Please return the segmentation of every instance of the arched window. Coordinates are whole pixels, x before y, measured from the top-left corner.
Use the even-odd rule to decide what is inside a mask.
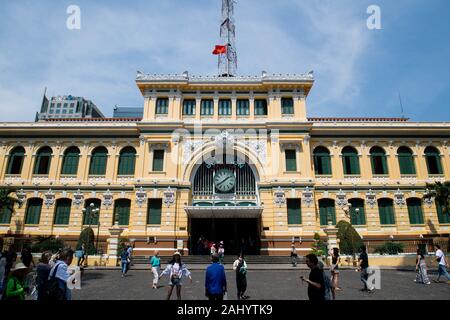
[[[23,163],[25,155],[25,149],[22,147],[15,147],[10,153],[8,163],[7,170],[6,174],[21,174],[22,168]]]
[[[131,204],[131,200],[127,199],[119,199],[115,201],[114,210],[114,224],[117,220],[119,226],[128,226],[129,224],[130,210]]]
[[[133,147],[126,147],[121,150],[120,154],[118,171],[118,175],[134,175],[135,171],[135,167],[136,151]]]
[[[56,202],[55,213],[54,221],[54,225],[68,225],[69,223],[72,200],[65,198],[62,199],[58,199]]]
[[[98,148],[94,149],[91,155],[90,167],[89,172],[90,175],[105,175],[106,173],[107,160],[108,156],[108,152],[106,148],[104,147],[96,147]]]
[[[78,170],[78,166],[80,153],[80,149],[74,146],[69,148],[64,152],[64,156],[62,166],[61,174],[64,175],[76,175]]]
[[[352,147],[346,146],[348,147],[343,148],[342,153],[342,157],[344,172],[345,175],[359,175],[360,173],[359,159],[358,152]]]
[[[372,171],[373,175],[384,175],[388,174],[388,170],[386,156],[384,149],[380,147],[375,146],[370,149],[370,155],[371,159]]]
[[[38,225],[40,221],[40,217],[42,208],[43,200],[39,198],[32,198],[27,201],[26,215],[25,218],[25,225]]]
[[[331,219],[332,223],[332,225],[336,225],[335,200],[331,199],[320,199],[319,202],[320,225],[324,226],[328,225],[328,220]]]
[[[435,200],[437,212],[439,224],[450,224],[450,212],[446,211],[445,213],[443,210],[443,206]]]
[[[330,175],[332,174],[331,163],[330,153],[328,149],[324,147],[320,146],[320,147],[315,148],[313,154],[314,162],[315,174],[318,175]]]
[[[12,213],[11,209],[5,206],[6,207],[0,208],[0,225],[9,225],[11,222]]]
[[[443,174],[443,173],[440,154],[439,150],[434,147],[428,146],[425,150],[425,156],[429,175],[436,174]]]
[[[398,158],[400,169],[400,173],[404,175],[413,174],[411,175],[416,174],[415,166],[414,162],[413,153],[408,147],[403,146],[398,149],[397,154],[398,152]]]
[[[407,199],[407,204],[408,212],[410,223],[411,225],[420,224],[424,224],[424,220],[422,206],[421,199],[417,198],[411,198]]]
[[[49,147],[43,147],[37,152],[36,156],[34,168],[34,174],[48,175],[49,171],[51,162],[52,154],[52,149]]]
[[[83,213],[83,225],[97,225],[99,224],[99,220],[101,205],[101,200],[99,199],[94,198],[92,199],[87,199],[85,202],[85,208],[84,206],[85,211]],[[99,209],[99,211],[94,211],[95,209]],[[92,202],[93,206],[90,206]]]
[[[348,201],[351,205],[350,212],[351,220],[351,224],[354,225],[364,225],[366,224],[366,220],[364,208],[364,200],[356,198],[352,199]]]
[[[379,211],[380,223],[382,225],[394,225],[395,223],[395,218],[393,200],[388,198],[381,198],[383,199],[378,199],[378,207]]]

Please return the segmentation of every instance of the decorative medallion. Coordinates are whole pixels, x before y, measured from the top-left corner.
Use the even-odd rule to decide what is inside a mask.
[[[377,202],[376,198],[376,194],[370,189],[369,190],[366,194],[366,201],[370,208],[373,208]]]
[[[76,193],[73,194],[74,202],[77,207],[77,208],[82,204],[84,200],[84,196],[82,192],[81,192],[79,188]]]
[[[405,205],[406,203],[405,196],[404,198],[404,194],[399,188],[394,194],[394,198],[395,204],[401,207]]]
[[[284,205],[286,202],[284,189],[283,191],[280,186],[274,192],[274,201],[277,206],[280,207]]]
[[[163,192],[164,197],[163,201],[166,206],[169,207],[173,204],[175,203],[175,191],[173,188],[172,190],[170,186]]]
[[[147,197],[147,193],[144,190],[142,186],[136,192],[136,201],[139,207],[142,207],[143,203],[145,202]]]
[[[337,204],[341,209],[348,204],[348,199],[347,201],[346,193],[343,192],[341,188],[337,194],[336,193]]]
[[[44,196],[44,204],[46,205],[47,209],[51,207],[55,202],[55,194],[50,188],[49,190]]]
[[[306,187],[306,188],[302,193],[302,200],[309,208],[314,201],[313,196],[314,195],[312,191],[308,188],[310,187]]]
[[[108,208],[113,205],[113,195],[110,191],[109,188],[103,195],[103,206],[107,208]]]

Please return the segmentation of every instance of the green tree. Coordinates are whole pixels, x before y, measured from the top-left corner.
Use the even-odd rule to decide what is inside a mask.
[[[399,253],[403,253],[404,249],[404,245],[405,244],[397,242],[389,241],[383,244],[376,247],[375,250],[376,253],[380,253],[382,255],[386,254],[391,255],[398,255]]]
[[[444,183],[437,181],[433,184],[431,184],[427,183],[426,186],[429,191],[428,193],[424,195],[423,199],[428,199],[435,198],[436,203],[440,205],[442,208],[443,213],[445,213],[450,214],[450,181],[445,181]]]
[[[85,249],[85,253],[88,255],[92,255],[96,254],[96,249],[94,243],[95,235],[94,237],[94,232],[92,228],[88,227],[83,230],[80,234],[76,249],[80,248],[84,244]]]
[[[37,242],[34,243],[31,248],[32,248],[32,252],[38,253],[48,251],[55,253],[60,249],[63,249],[65,246],[64,241],[61,239],[53,237],[54,236],[48,237],[43,237],[41,236],[37,238]]]
[[[11,196],[12,193],[16,193],[16,189],[7,188],[9,189],[2,188],[4,189],[0,189],[0,213],[1,215],[3,211],[2,209],[6,208],[10,210],[12,212],[14,212],[14,208],[15,204],[21,205],[21,201],[15,197]]]
[[[341,253],[349,255],[355,256],[359,249],[363,244],[362,239],[358,233],[349,222],[340,220],[336,226],[338,230],[337,237],[340,240],[339,245]]]
[[[312,249],[312,253],[319,257],[325,255],[327,252],[327,248],[326,244],[322,241],[319,234],[315,232],[314,237],[314,243]]]

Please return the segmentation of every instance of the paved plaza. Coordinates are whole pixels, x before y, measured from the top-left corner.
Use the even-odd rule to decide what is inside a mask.
[[[82,280],[82,289],[72,291],[73,300],[164,300],[166,295],[168,278],[164,277],[160,281],[161,289],[151,289],[152,275],[150,271],[140,270],[131,270],[126,278],[121,278],[120,270],[86,270]],[[415,272],[387,270],[381,270],[381,290],[377,290],[373,293],[361,292],[362,284],[358,273],[351,270],[342,270],[340,285],[343,291],[337,293],[337,300],[450,300],[450,285],[446,283],[433,283],[429,285],[414,284]],[[305,277],[310,273],[306,270],[276,270],[272,271],[260,270],[250,270],[248,274],[248,287],[247,294],[254,300],[307,300],[307,285],[302,283],[299,278],[301,274]],[[182,294],[182,300],[206,300],[204,293],[204,271],[192,271],[193,284],[189,283],[189,279],[185,279]],[[235,277],[233,271],[227,271],[227,276],[229,299],[235,299],[236,290]],[[430,278],[435,280],[436,274],[431,272]],[[176,298],[175,291],[172,296],[172,300]]]

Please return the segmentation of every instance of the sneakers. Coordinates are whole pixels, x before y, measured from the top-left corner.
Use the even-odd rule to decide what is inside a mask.
[[[430,285],[431,283],[432,282],[428,282],[427,284],[426,282],[426,285]]]

